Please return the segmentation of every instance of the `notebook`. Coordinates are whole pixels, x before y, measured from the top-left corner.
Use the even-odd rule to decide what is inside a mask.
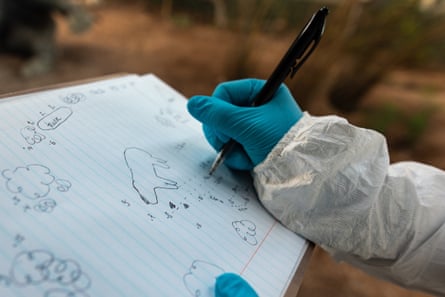
[[[222,166],[211,176],[207,173],[216,154],[206,142],[199,123],[188,114],[184,97],[154,75],[125,75],[93,82],[35,92],[6,98],[0,100],[0,274],[0,296],[69,297],[108,296],[213,296],[215,278],[226,271],[239,274],[251,284],[260,296],[284,296],[308,248],[308,242],[285,228],[263,208],[257,198],[249,175],[231,171]]]

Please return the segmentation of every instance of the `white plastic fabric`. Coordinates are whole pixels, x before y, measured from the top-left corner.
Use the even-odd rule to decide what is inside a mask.
[[[290,229],[324,248],[338,260],[347,262],[373,275],[399,284],[408,288],[417,289],[430,293],[445,295],[445,172],[433,167],[413,162],[406,162],[390,165],[385,137],[375,131],[356,127],[350,124],[344,119],[335,116],[315,117],[305,113],[303,117],[283,138],[265,160],[255,168],[253,174],[255,186],[262,203],[274,216]]]

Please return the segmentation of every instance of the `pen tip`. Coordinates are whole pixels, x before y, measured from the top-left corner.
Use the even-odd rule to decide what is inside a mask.
[[[211,176],[223,160],[223,150],[219,152],[212,165],[211,166],[209,173],[210,177]]]
[[[215,168],[212,168],[210,169],[208,174],[210,175],[208,176],[212,176],[212,175],[215,170]]]

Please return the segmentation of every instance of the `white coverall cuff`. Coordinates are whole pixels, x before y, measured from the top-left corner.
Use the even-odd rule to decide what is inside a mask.
[[[345,119],[335,116],[314,117],[306,113],[281,140],[264,161],[254,168],[253,174],[255,187],[262,203],[274,216],[290,229],[324,247],[371,258],[374,252],[363,242],[370,241],[370,220],[369,213],[384,181],[389,164],[385,138],[375,131],[352,126]]]

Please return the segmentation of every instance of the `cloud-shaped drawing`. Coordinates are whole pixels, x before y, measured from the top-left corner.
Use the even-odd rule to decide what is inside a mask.
[[[35,206],[34,204],[34,209],[38,212],[47,213],[51,213],[57,205],[56,201],[55,201],[52,199],[42,199],[44,200],[40,200]]]
[[[225,271],[217,265],[211,263],[199,260],[195,260],[190,267],[188,272],[184,275],[183,280],[186,287],[191,296],[198,297],[214,296],[213,294],[215,279]]]
[[[50,189],[50,184],[54,181],[55,177],[51,174],[50,169],[44,166],[36,164],[28,165],[24,167],[18,167],[13,170],[6,169],[2,171],[2,175],[6,180],[6,186],[9,191],[13,193],[21,194],[26,197],[32,199],[37,199],[45,196],[49,193]]]
[[[62,97],[62,101],[68,104],[76,104],[86,99],[86,96],[82,93],[72,93]]]
[[[56,188],[58,191],[63,192],[67,192],[71,187],[71,182],[67,180],[60,179],[56,179],[58,180],[55,180]]]
[[[17,255],[13,262],[10,274],[11,279],[16,285],[20,286],[33,285],[37,285],[47,280],[50,274],[48,267],[52,262],[55,258],[49,253],[44,251],[38,250],[34,250],[36,251],[23,252]]]
[[[239,221],[236,221],[232,222],[232,225],[235,230],[240,237],[246,242],[251,245],[255,245],[258,243],[256,237],[256,225],[252,222],[248,220],[243,220]]]
[[[24,251],[18,254],[12,263],[9,275],[10,283],[20,287],[32,285],[38,285],[47,282],[63,287],[48,290],[44,296],[59,297],[66,297],[87,296],[83,292],[90,288],[91,282],[89,277],[83,273],[79,264],[73,260],[56,258],[52,253],[44,250],[33,250],[31,251]]]
[[[36,127],[31,126],[27,125],[29,126],[24,127],[20,132],[22,136],[26,141],[28,144],[33,145],[42,141],[46,138],[43,134],[38,133],[35,128]]]

